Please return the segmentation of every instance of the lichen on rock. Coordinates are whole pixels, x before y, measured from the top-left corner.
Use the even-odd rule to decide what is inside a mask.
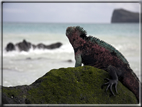
[[[81,67],[71,68],[72,67],[66,68],[54,69],[50,71],[30,85],[28,86],[7,87],[3,87],[3,92],[2,96],[3,100],[3,103],[10,104],[16,103],[25,104],[137,104],[137,101],[135,95],[119,82],[118,85],[118,93],[116,96],[112,96],[110,92],[105,92],[105,88],[101,90],[101,85],[105,83],[104,78],[108,78],[109,75],[106,71],[89,66],[85,66]]]

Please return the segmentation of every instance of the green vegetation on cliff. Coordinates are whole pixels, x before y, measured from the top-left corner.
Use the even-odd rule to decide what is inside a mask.
[[[93,67],[87,66],[83,66],[85,67],[67,68],[53,69],[37,80],[32,84],[28,86],[7,87],[3,87],[3,103],[19,103],[24,104],[22,103],[33,104],[136,104],[137,102],[135,95],[119,82],[118,85],[118,93],[116,96],[112,96],[110,92],[105,92],[106,87],[103,89],[101,89],[101,85],[105,83],[104,78],[108,78],[109,76],[107,72]]]

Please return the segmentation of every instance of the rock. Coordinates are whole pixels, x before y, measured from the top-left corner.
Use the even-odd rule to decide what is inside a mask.
[[[32,60],[32,58],[31,57],[27,57],[26,60]]]
[[[35,81],[35,82],[28,86],[26,85],[22,86],[10,87],[2,87],[3,92],[2,95],[2,100],[3,104],[15,104],[13,103],[22,104],[137,104],[137,100],[134,94],[119,82],[118,83],[118,94],[115,96],[111,96],[111,95],[110,91],[106,92],[105,91],[106,86],[104,89],[101,89],[101,85],[105,83],[104,78],[108,78],[109,76],[107,72],[90,66],[85,66],[81,67],[71,68],[66,68],[54,69],[48,72],[43,76]]]
[[[39,43],[36,47],[36,48],[41,49],[45,49],[46,47],[47,46],[42,43]]]
[[[62,43],[59,42],[46,46],[47,49],[55,49],[60,47],[61,45],[62,47]]]
[[[112,23],[120,23],[118,22],[122,23],[127,22],[127,23],[134,22],[139,23],[139,13],[136,13],[132,12],[122,9],[115,9],[113,12],[111,20]]]
[[[74,62],[70,59],[66,61],[70,63],[72,62]]]
[[[23,42],[16,43],[16,45],[14,45],[14,44],[10,42],[11,43],[8,43],[5,49],[7,51],[11,51],[15,50],[15,46],[20,50],[18,51],[26,51],[26,52],[30,50],[31,48],[34,49],[54,49],[58,48],[62,46],[62,43],[59,42],[51,44],[52,45],[46,45],[42,43],[40,43],[36,45],[26,41],[26,40],[21,41]]]
[[[20,51],[29,51],[29,50],[31,47],[32,46],[30,42],[28,42],[25,40],[23,40],[23,41],[16,44],[16,45]]]
[[[34,44],[32,44],[32,48],[35,49],[36,49],[37,46]]]
[[[14,44],[10,42],[11,43],[8,43],[5,49],[7,50],[5,51],[11,51],[15,50],[15,48]]]
[[[59,42],[56,43],[54,43],[50,45],[44,45],[43,43],[39,43],[37,46],[38,49],[54,49],[58,48],[63,44]]]

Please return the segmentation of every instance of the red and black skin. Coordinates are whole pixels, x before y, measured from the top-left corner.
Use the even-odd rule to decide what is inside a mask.
[[[140,82],[132,70],[129,66],[129,64],[123,63],[123,61],[119,59],[116,55],[112,53],[108,50],[103,47],[102,47],[97,44],[95,44],[90,41],[85,40],[82,35],[82,32],[77,29],[75,28],[77,27],[68,27],[66,31],[66,35],[68,38],[74,50],[76,63],[75,67],[83,65],[81,64],[92,66],[97,68],[102,69],[108,72],[111,78],[109,80],[107,77],[108,82],[102,85],[102,88],[104,85],[108,85],[106,89],[106,91],[107,91],[109,87],[111,92],[114,96],[115,95],[112,90],[112,87],[114,84],[116,93],[117,93],[117,86],[118,80],[125,86],[134,93],[139,103],[139,87],[141,83]],[[84,36],[85,38],[85,33]]]

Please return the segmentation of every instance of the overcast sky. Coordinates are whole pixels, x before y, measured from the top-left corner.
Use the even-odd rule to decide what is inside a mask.
[[[121,8],[126,9],[130,11],[137,12],[139,12],[140,8],[140,5],[137,3],[3,3],[3,21],[6,22],[52,22],[57,23],[55,22],[62,23],[110,23],[113,10],[116,9]]]

